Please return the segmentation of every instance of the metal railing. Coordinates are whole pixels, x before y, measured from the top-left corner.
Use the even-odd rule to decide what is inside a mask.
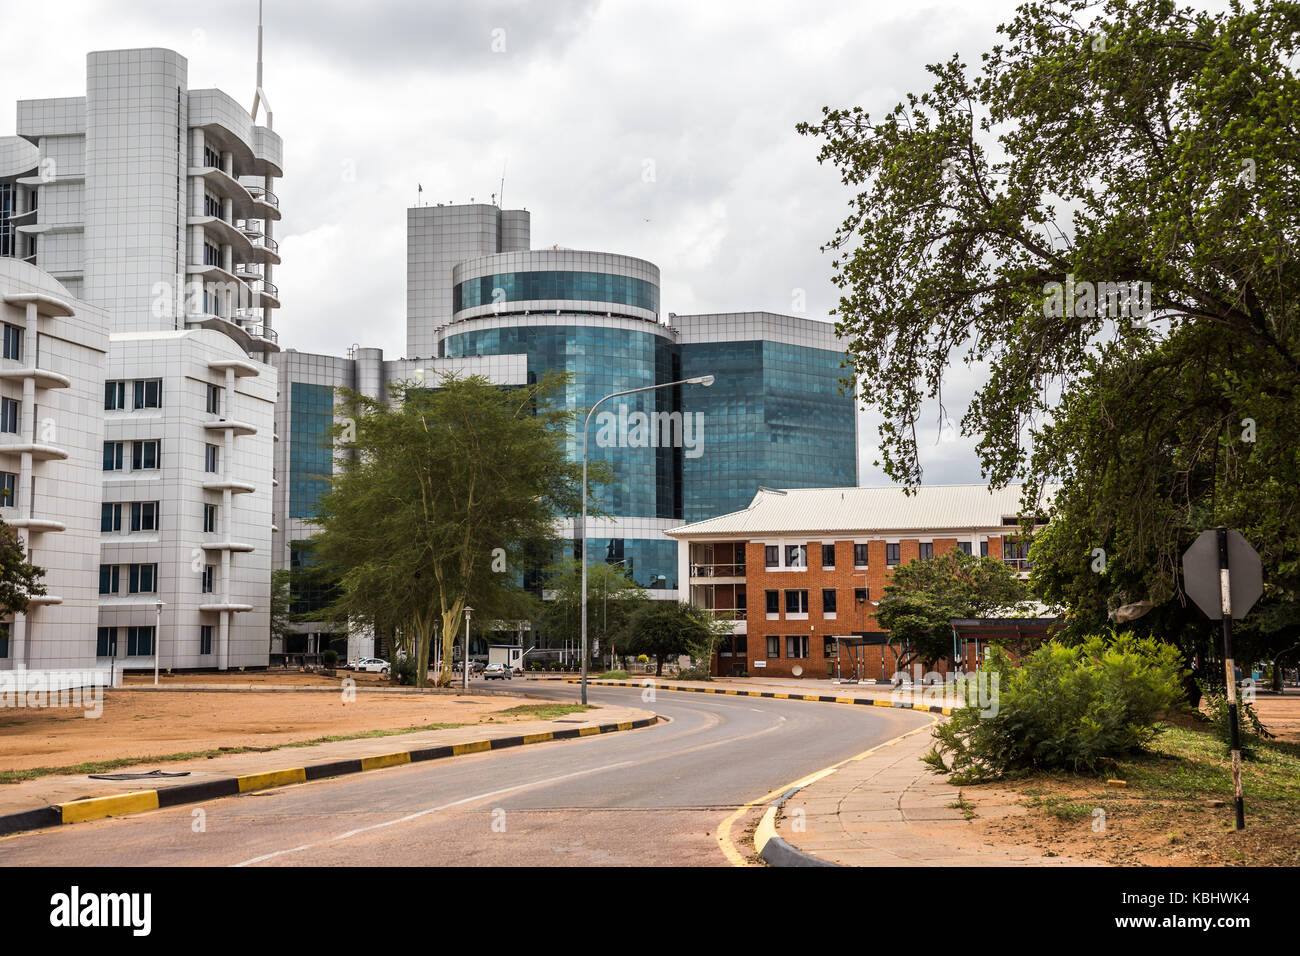
[[[263,187],[257,186],[246,186],[245,188],[254,199],[277,208],[279,207],[278,197],[273,193]]]
[[[251,244],[255,247],[265,248],[274,253],[278,253],[278,242],[271,237],[262,235],[264,236],[250,237]]]
[[[745,563],[728,563],[726,564],[692,564],[691,569],[691,577],[743,577],[745,573]]]

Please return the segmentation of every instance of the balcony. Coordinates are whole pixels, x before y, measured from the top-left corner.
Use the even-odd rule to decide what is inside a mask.
[[[256,186],[250,185],[245,187],[254,200],[260,202],[278,209],[279,205],[278,197],[272,192],[261,186]]]
[[[690,577],[697,578],[745,577],[745,564],[729,563],[731,564],[695,564],[691,566]]]

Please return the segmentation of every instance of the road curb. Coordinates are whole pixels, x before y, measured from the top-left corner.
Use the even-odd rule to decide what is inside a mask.
[[[572,739],[649,727],[661,721],[657,715],[636,720],[481,740],[334,761],[302,767],[260,772],[179,785],[162,789],[138,791],[88,798],[0,816],[0,836],[31,830],[170,807],[401,765],[567,739]]]
[[[872,698],[838,697],[830,695],[808,695],[766,691],[758,691],[678,685],[654,682],[649,684],[627,681],[587,680],[588,684],[594,686],[651,687],[658,690],[701,693],[735,696],[872,706],[880,706],[921,711],[951,716],[953,708],[934,705],[922,705]],[[568,683],[581,683],[579,678],[567,678]]]
[[[769,806],[765,812],[755,833],[755,847],[758,854],[771,867],[839,867],[840,865],[809,854],[788,843],[776,833],[775,817],[779,807],[798,790],[793,790],[777,803]]]

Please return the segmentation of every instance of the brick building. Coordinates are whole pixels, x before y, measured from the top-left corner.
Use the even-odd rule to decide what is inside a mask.
[[[1020,540],[1021,486],[1011,486],[991,492],[987,485],[920,486],[915,495],[906,495],[901,487],[759,490],[747,509],[700,521],[666,532],[679,541],[679,580],[689,581],[690,601],[732,620],[732,632],[713,663],[714,674],[762,676],[887,679],[894,673],[901,650],[888,646],[886,633],[874,621],[877,603],[896,566],[957,548],[1007,562],[1023,577],[1028,574],[1027,543]]]

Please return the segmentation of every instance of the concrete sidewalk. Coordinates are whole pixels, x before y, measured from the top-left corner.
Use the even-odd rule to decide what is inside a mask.
[[[1090,862],[1064,857],[1048,857],[1032,846],[995,845],[984,840],[958,806],[962,790],[928,769],[919,759],[932,745],[930,724],[856,757],[795,793],[780,809],[776,835],[794,847],[823,861],[849,866],[939,866],[1096,865]],[[978,821],[1027,814],[1013,792],[983,792],[978,807]]]
[[[167,773],[189,771],[187,776],[116,781],[91,779],[88,775],[51,775],[0,786],[0,816],[36,810],[50,806],[142,790],[162,790],[255,774],[274,774],[286,768],[299,768],[342,761],[369,760],[403,752],[508,738],[543,736],[551,732],[588,731],[603,726],[653,718],[652,711],[622,706],[600,706],[595,709],[552,720],[536,720],[490,725],[476,724],[458,728],[339,741],[303,746],[285,746],[263,752],[248,752],[186,761],[146,762],[105,772],[126,773],[160,770]]]

